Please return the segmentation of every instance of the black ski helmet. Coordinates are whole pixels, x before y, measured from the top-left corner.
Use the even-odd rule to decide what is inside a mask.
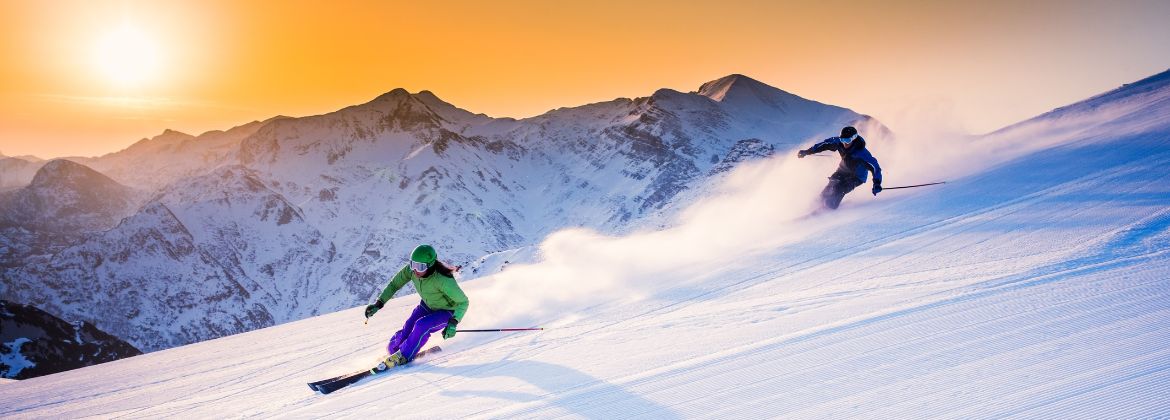
[[[849,126],[845,126],[847,127],[842,128],[840,137],[845,138],[849,138],[853,136],[859,134],[855,127]]]

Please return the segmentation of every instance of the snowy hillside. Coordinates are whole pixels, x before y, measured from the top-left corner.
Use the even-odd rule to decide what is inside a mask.
[[[0,385],[0,417],[164,417],[507,418],[587,417],[592,418],[908,418],[913,417],[1156,418],[1170,414],[1170,196],[1170,72],[964,144],[940,145],[940,139],[901,139],[895,144],[871,144],[885,168],[887,187],[935,176],[950,179],[945,186],[884,192],[875,198],[859,190],[847,198],[840,211],[808,217],[809,201],[822,186],[832,162],[799,160],[788,152],[729,171],[712,194],[688,207],[670,228],[610,236],[585,229],[566,229],[548,236],[537,253],[497,254],[478,263],[493,275],[462,283],[472,302],[461,328],[544,325],[540,333],[464,333],[441,343],[445,352],[323,397],[310,391],[304,383],[366,366],[381,354],[385,341],[417,301],[412,295],[393,300],[366,326],[358,308],[46,377]],[[502,265],[498,259],[527,261],[539,253],[539,263]]]
[[[877,121],[853,111],[804,99],[738,74],[704,84],[697,93],[661,89],[650,96],[559,109],[529,119],[492,118],[457,108],[427,90],[413,94],[398,88],[369,102],[322,115],[299,118],[280,117],[196,136],[169,131],[113,154],[91,159],[74,159],[130,186],[150,191],[149,199],[121,223],[76,240],[63,249],[40,247],[25,230],[7,233],[0,242],[29,256],[0,265],[0,274],[11,280],[0,287],[3,298],[32,304],[65,319],[88,321],[147,352],[327,313],[365,302],[402,263],[401,257],[421,241],[437,245],[444,259],[460,265],[490,253],[536,245],[552,231],[579,226],[614,234],[685,206],[678,194],[707,184],[712,178],[770,150],[790,150],[799,144],[831,135],[844,124],[861,124],[880,139],[885,130]]]

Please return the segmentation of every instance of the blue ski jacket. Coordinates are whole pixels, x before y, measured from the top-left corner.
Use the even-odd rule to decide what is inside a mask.
[[[882,180],[881,168],[875,157],[867,150],[864,138],[858,136],[847,149],[843,144],[838,136],[826,139],[805,150],[806,154],[813,154],[828,150],[838,152],[841,158],[840,164],[833,176],[852,176],[864,183],[868,177],[868,172],[872,172],[875,184],[880,185]]]

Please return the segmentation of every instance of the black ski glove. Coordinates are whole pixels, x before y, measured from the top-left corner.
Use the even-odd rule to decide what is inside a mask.
[[[881,182],[877,180],[875,180],[873,184],[872,191],[873,195],[875,196],[884,189],[881,186]]]
[[[384,306],[384,302],[379,299],[374,303],[367,306],[365,310],[365,316],[367,319],[371,317],[380,309]]]
[[[810,154],[812,154],[805,150],[801,150],[799,151],[798,152],[798,158],[802,158]]]

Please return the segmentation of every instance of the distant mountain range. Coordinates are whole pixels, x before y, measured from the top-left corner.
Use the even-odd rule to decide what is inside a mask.
[[[0,192],[24,186],[29,184],[37,171],[45,162],[40,159],[28,156],[22,157],[11,157],[0,155]]]
[[[847,109],[808,100],[738,74],[706,83],[690,94],[662,88],[649,97],[616,100],[555,110],[527,119],[493,118],[463,110],[425,91],[412,94],[398,88],[365,103],[322,115],[297,118],[280,117],[195,136],[169,131],[103,157],[42,161],[18,158],[0,159],[0,263],[0,295],[7,301],[29,304],[67,320],[86,321],[146,352],[292,321],[365,303],[403,263],[409,250],[421,242],[436,245],[442,259],[463,264],[490,253],[535,244],[551,231],[580,226],[613,233],[687,203],[676,202],[680,192],[702,185],[739,164],[834,135],[844,125],[857,125],[873,145],[893,137],[877,120]]]

